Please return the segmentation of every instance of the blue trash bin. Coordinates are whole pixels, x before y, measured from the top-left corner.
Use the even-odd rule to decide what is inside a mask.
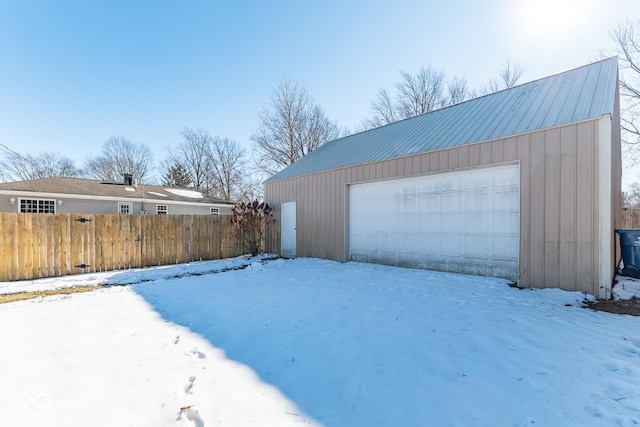
[[[629,229],[625,230],[617,229],[615,231],[620,237],[621,254],[624,265],[621,275],[628,276],[635,278],[640,278],[640,229]]]

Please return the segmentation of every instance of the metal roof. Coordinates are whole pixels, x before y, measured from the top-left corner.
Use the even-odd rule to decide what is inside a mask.
[[[613,113],[617,76],[617,56],[481,97],[381,127],[328,142],[270,178],[265,182],[270,182],[323,171],[406,156],[478,142],[490,140],[590,119]]]

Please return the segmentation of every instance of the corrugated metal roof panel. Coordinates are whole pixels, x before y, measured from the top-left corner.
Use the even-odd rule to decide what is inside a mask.
[[[613,57],[572,70],[458,104],[388,125],[328,142],[269,179],[267,182],[328,170],[400,157],[509,136],[612,114],[617,80],[617,58]]]

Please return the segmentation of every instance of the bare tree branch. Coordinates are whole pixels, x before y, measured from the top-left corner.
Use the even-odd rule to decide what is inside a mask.
[[[429,112],[441,108],[461,102],[469,97],[466,80],[462,78],[457,77],[448,82],[445,73],[430,66],[421,68],[416,74],[401,72],[401,80],[394,85],[395,92],[392,96],[386,88],[379,89],[376,97],[371,103],[372,116],[361,125],[362,130],[381,126]]]
[[[328,119],[323,110],[319,107],[308,93],[306,88],[297,84],[283,77],[272,93],[270,105],[263,107],[259,114],[260,125],[250,138],[254,141],[254,159],[257,169],[269,175],[273,175],[326,142],[338,138],[341,132],[337,124]]]
[[[487,84],[480,92],[483,94],[488,94],[493,93],[516,86],[520,81],[526,69],[524,65],[520,63],[514,63],[511,59],[507,59],[496,77],[490,78]]]
[[[182,133],[183,140],[175,147],[169,151],[169,157],[173,163],[180,164],[185,168],[190,179],[192,188],[209,194],[213,186],[211,172],[211,144],[213,140],[212,136],[204,129],[194,129],[185,128]]]
[[[616,51],[620,61],[620,84],[621,118],[622,139],[625,144],[626,156],[631,164],[636,164],[640,159],[640,38],[640,20],[634,22],[628,20],[618,23],[617,27],[610,33],[616,46]]]
[[[236,141],[225,138],[216,138],[212,140],[211,148],[209,152],[212,169],[212,175],[216,192],[215,196],[224,200],[231,201],[240,197],[242,192],[244,173],[244,162],[245,152]]]
[[[76,167],[73,161],[68,158],[52,152],[43,152],[36,155],[25,154],[21,154],[11,149],[4,145],[0,144],[0,150],[2,153],[0,160],[0,167],[2,171],[0,178],[4,181],[29,180],[46,178],[51,177],[77,177],[82,176],[82,171]]]
[[[110,182],[120,182],[124,174],[131,174],[137,182],[144,183],[150,179],[153,168],[153,159],[151,151],[148,147],[142,144],[136,144],[122,137],[112,137],[103,143],[102,153],[94,157],[90,157],[86,162],[86,170],[88,175],[92,178]]]

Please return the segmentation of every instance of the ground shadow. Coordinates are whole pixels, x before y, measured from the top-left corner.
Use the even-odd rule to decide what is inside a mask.
[[[204,276],[136,284],[131,287],[155,308],[166,320],[185,326],[207,339],[212,345],[225,351],[228,358],[238,361],[251,368],[263,381],[276,387],[308,416],[326,426],[359,425],[428,425],[428,413],[424,406],[425,394],[429,392],[425,370],[421,368],[410,378],[396,378],[395,367],[402,366],[400,376],[410,371],[403,365],[414,360],[415,342],[412,337],[411,318],[399,319],[385,309],[386,299],[384,293],[359,299],[352,286],[339,277],[307,277],[303,275],[287,276],[287,270],[265,269],[253,265],[242,271],[232,271]]]

